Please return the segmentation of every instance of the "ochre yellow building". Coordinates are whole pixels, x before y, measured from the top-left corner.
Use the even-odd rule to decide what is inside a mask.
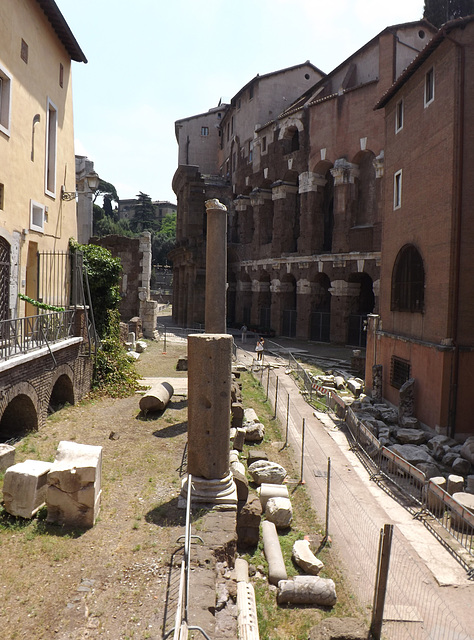
[[[32,308],[17,297],[21,293],[37,299],[38,253],[67,251],[69,237],[77,237],[76,200],[63,200],[62,192],[75,192],[75,169],[71,61],[87,62],[85,57],[54,0],[3,0],[0,4],[0,320],[31,314]]]

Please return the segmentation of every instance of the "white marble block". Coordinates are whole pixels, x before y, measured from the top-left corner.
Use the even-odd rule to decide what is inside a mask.
[[[47,485],[47,475],[51,467],[51,463],[35,460],[27,460],[9,467],[4,475],[3,494],[4,503],[6,511],[12,515],[27,518],[32,518],[40,508],[44,505]]]
[[[4,471],[15,463],[15,447],[7,444],[2,443],[0,446],[0,472]]]
[[[48,510],[47,521],[71,526],[84,527],[93,527],[100,510],[101,484],[102,447],[87,445],[66,441],[61,441],[58,446],[55,460],[48,475],[48,486],[46,496],[46,502]]]

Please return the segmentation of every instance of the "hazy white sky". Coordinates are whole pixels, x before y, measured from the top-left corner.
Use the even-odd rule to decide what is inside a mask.
[[[55,0],[88,60],[88,64],[73,63],[74,117],[77,154],[87,155],[95,164],[95,169],[103,179],[115,185],[120,198],[130,198],[142,191],[156,200],[177,200],[170,184],[177,166],[178,149],[174,131],[175,120],[203,112],[232,97],[253,77],[310,60],[316,67],[328,73],[387,26],[421,19],[423,12],[424,0],[229,0],[63,0]]]

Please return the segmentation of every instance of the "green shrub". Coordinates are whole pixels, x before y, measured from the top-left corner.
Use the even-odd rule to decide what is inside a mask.
[[[136,370],[134,361],[130,359],[125,348],[120,341],[120,318],[117,310],[109,310],[107,316],[108,334],[102,339],[101,346],[95,357],[92,390],[113,397],[125,397],[137,391],[139,375]]]

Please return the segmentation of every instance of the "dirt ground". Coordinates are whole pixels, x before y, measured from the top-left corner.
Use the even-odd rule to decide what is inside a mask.
[[[186,406],[182,398],[174,396],[164,414],[143,416],[139,409],[139,395],[123,399],[100,399],[65,408],[51,416],[44,428],[16,443],[16,462],[32,459],[52,461],[59,442],[64,439],[103,447],[102,505],[97,524],[89,530],[76,531],[45,523],[45,509],[32,521],[13,518],[0,508],[0,640],[38,639],[78,640],[84,638],[141,639],[162,637],[170,553],[180,545],[175,543],[183,531],[184,513],[177,508],[182,462],[186,439]],[[185,345],[170,345],[165,355],[159,343],[151,343],[137,366],[142,376],[177,375],[174,369],[178,355],[185,351]]]

